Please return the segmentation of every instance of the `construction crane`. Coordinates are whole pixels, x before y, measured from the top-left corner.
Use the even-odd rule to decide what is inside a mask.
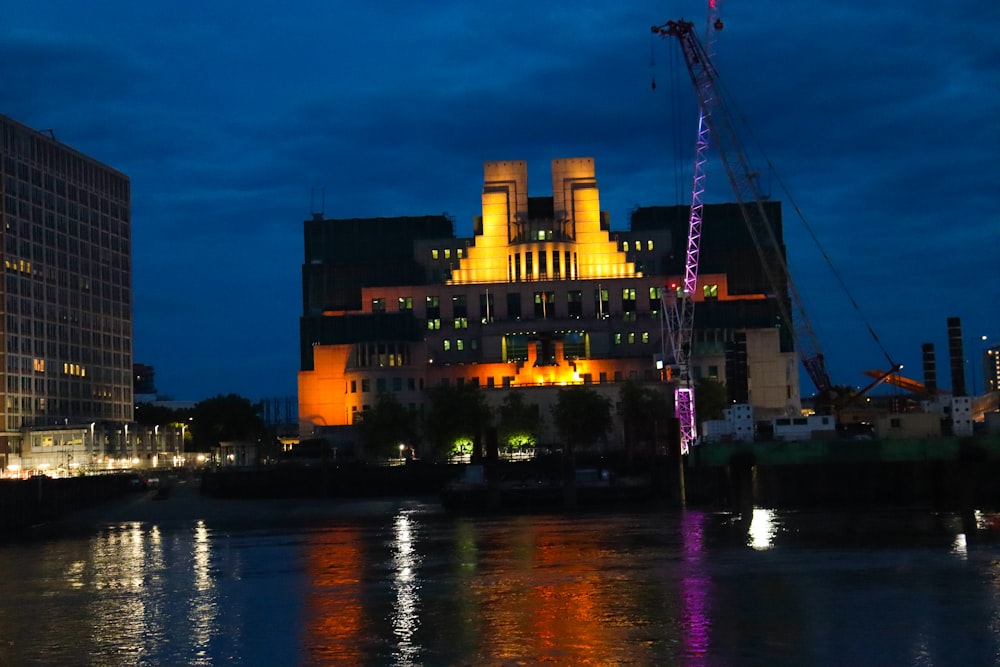
[[[666,321],[667,339],[674,378],[678,381],[674,391],[675,417],[679,420],[681,436],[681,453],[686,454],[697,438],[697,426],[695,412],[695,394],[691,380],[689,362],[693,334],[695,297],[699,268],[703,205],[702,196],[705,190],[706,164],[708,159],[709,137],[708,117],[712,110],[711,104],[701,104],[693,165],[692,193],[689,220],[684,280],[681,286],[670,285],[674,290],[673,307],[667,309],[665,297],[663,310]],[[720,16],[720,0],[709,0],[706,27],[706,42],[710,53],[714,48],[715,36],[723,27]]]
[[[717,73],[709,53],[697,38],[692,22],[679,20],[652,27],[652,32],[660,36],[676,38],[680,44],[688,72],[711,137],[724,168],[760,260],[765,277],[773,292],[782,318],[789,328],[802,363],[818,394],[818,409],[824,411],[832,409],[837,399],[816,334],[808,318],[763,203],[766,199],[760,191],[756,180],[757,172],[751,166],[741,145],[734,121],[721,94]],[[886,378],[902,367],[889,360],[892,370],[886,373]]]

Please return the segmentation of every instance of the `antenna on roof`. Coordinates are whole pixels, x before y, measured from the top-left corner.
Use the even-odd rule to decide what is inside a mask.
[[[312,188],[311,193],[311,212],[313,216],[319,215],[321,216],[325,215],[325,188]],[[317,192],[319,195],[320,206],[318,211],[316,206]]]

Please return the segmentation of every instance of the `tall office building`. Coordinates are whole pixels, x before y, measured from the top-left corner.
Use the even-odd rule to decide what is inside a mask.
[[[1000,391],[1000,345],[994,345],[982,351],[982,365],[984,377],[984,393],[995,392]]]
[[[37,458],[51,453],[52,463],[71,461],[80,466],[81,453],[95,460],[115,446],[115,435],[127,442],[133,415],[130,187],[128,176],[10,118],[0,116],[0,233],[3,239],[2,292],[3,316],[0,320],[1,355],[0,464],[5,465],[9,456],[31,454]]]

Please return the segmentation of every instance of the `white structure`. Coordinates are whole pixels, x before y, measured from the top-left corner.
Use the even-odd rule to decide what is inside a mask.
[[[725,441],[748,442],[753,441],[755,434],[754,407],[748,404],[736,404],[724,410],[724,420],[709,420],[702,423],[701,428],[701,442],[714,442]]]
[[[836,425],[834,417],[829,415],[813,415],[806,417],[782,418],[774,419],[772,423],[775,440],[784,441],[799,441],[833,437],[836,433]]]
[[[953,435],[961,437],[970,436],[973,434],[973,428],[972,397],[953,397],[951,409],[952,427]]]

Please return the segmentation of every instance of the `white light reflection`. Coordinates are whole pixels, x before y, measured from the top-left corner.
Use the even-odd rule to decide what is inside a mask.
[[[114,591],[115,595],[98,595],[85,612],[92,619],[90,640],[96,655],[110,649],[138,660],[141,655],[158,651],[164,635],[163,620],[158,613],[157,604],[163,595],[163,583],[160,572],[164,562],[164,557],[159,529],[145,530],[141,522],[128,522],[112,527],[92,541],[89,564],[74,564],[70,571],[72,587],[77,588],[93,585],[97,591]]]
[[[774,510],[754,508],[748,534],[748,545],[757,550],[766,550],[772,548],[773,544],[773,540],[777,532],[777,527],[774,520],[775,516]]]
[[[965,533],[957,534],[953,543],[951,551],[964,559],[968,559],[968,550],[967,537]]]
[[[396,595],[396,602],[392,617],[393,632],[397,639],[397,647],[395,652],[396,664],[403,665],[416,665],[419,649],[413,642],[413,638],[419,626],[419,583],[416,577],[416,569],[421,560],[414,547],[415,526],[408,513],[402,510],[394,520],[394,545],[393,562],[395,573],[393,585]]]
[[[204,522],[199,520],[195,526],[192,559],[193,580],[194,590],[191,597],[188,618],[191,636],[191,644],[197,656],[207,655],[218,618],[217,592],[211,574],[211,544],[209,531]]]

